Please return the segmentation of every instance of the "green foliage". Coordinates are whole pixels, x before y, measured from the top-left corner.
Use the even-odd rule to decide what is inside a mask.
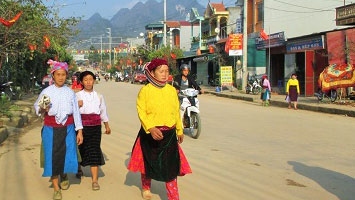
[[[2,116],[11,117],[11,113],[10,110],[11,106],[11,102],[8,97],[4,94],[1,94],[0,99],[0,113]]]
[[[97,49],[93,46],[90,47],[90,52],[88,58],[89,59],[91,63],[101,63],[101,53],[97,53]]]
[[[54,10],[44,5],[41,0],[23,0],[19,1],[0,1],[0,16],[6,19],[11,19],[22,10],[22,16],[10,27],[6,27],[0,24],[0,69],[1,76],[5,77],[5,81],[12,81],[17,85],[21,85],[25,92],[34,85],[34,76],[39,81],[47,72],[48,68],[47,59],[55,59],[71,63],[72,59],[71,55],[66,52],[66,47],[68,44],[68,38],[75,34],[70,28],[77,23],[79,19],[75,18],[61,19],[58,15],[58,10]],[[44,46],[44,36],[48,37],[50,41],[50,47],[46,49]],[[29,49],[30,45],[35,47],[34,51]]]
[[[155,51],[150,52],[148,55],[148,59],[149,61],[155,58],[163,58],[167,60],[168,62],[169,67],[170,67],[172,72],[175,72],[178,67],[176,65],[176,58],[180,58],[183,57],[183,52],[181,49],[177,48],[176,47],[172,48],[169,46],[165,47],[163,47]],[[177,56],[176,57],[174,60],[173,56]]]

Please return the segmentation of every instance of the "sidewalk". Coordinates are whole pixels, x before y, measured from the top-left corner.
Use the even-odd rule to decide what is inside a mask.
[[[342,115],[351,117],[355,117],[355,101],[346,99],[342,100],[336,100],[333,104],[327,98],[322,101],[318,101],[317,97],[299,97],[298,105],[298,109],[325,113]],[[221,97],[231,98],[234,99],[255,102],[260,102],[261,106],[260,94],[256,95],[242,93],[245,91],[240,91],[235,88],[231,89],[223,88],[222,92],[216,92],[216,87],[210,87],[202,86],[203,90],[208,94],[212,94]],[[281,95],[274,93],[271,94],[270,106],[275,106],[287,108],[289,104],[285,100],[285,95]]]

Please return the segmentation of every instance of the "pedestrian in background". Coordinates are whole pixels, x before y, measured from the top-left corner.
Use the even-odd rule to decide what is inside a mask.
[[[83,87],[80,81],[80,72],[77,72],[73,74],[72,79],[72,84],[71,88],[75,91],[73,92],[77,92],[83,89]]]
[[[293,103],[293,105],[295,110],[299,109],[297,107],[298,97],[300,93],[299,82],[297,79],[297,75],[294,73],[293,73],[287,83],[286,88],[286,93],[287,97],[286,98],[289,104],[288,107],[290,110]]]
[[[78,162],[77,145],[80,145],[83,141],[82,128],[82,122],[76,97],[74,91],[65,85],[65,82],[68,75],[68,63],[49,60],[48,63],[52,66],[51,73],[54,83],[43,90],[34,104],[35,112],[39,115],[44,114],[44,124],[41,133],[42,140],[41,157],[41,165],[44,169],[42,176],[47,177],[51,177],[52,184],[54,190],[53,199],[58,200],[62,199],[61,189],[65,190],[69,188],[69,181],[67,173],[76,173],[78,169]],[[50,98],[50,106],[46,108],[40,107],[39,102],[45,95]],[[59,175],[61,177],[60,188],[59,185]]]
[[[90,169],[92,177],[92,190],[99,190],[100,186],[98,183],[98,176],[99,166],[104,165],[105,163],[103,155],[101,148],[101,137],[102,133],[101,128],[102,121],[105,127],[105,134],[110,134],[111,130],[108,122],[109,120],[106,109],[106,104],[102,95],[98,93],[94,90],[94,84],[97,77],[90,71],[83,71],[80,76],[80,81],[83,85],[83,90],[76,93],[83,126],[83,133],[84,141],[79,147],[80,153],[82,160],[80,164],[82,166],[90,166]],[[83,174],[80,166],[76,177],[80,178]]]
[[[141,124],[141,128],[133,147],[130,161],[127,168],[131,171],[141,173],[142,191],[142,195],[144,199],[151,199],[152,195],[150,191],[151,185],[151,179],[165,182],[168,200],[179,200],[179,195],[177,181],[177,176],[191,173],[191,169],[183,152],[179,145],[183,142],[184,136],[179,111],[179,103],[177,93],[174,87],[167,83],[169,72],[167,61],[162,59],[154,59],[146,66],[145,71],[149,83],[140,89],[137,100],[137,108],[138,114]]]
[[[269,106],[269,101],[271,97],[271,88],[270,83],[268,79],[268,76],[267,75],[263,75],[261,81],[262,90],[261,95],[262,105],[265,106]]]

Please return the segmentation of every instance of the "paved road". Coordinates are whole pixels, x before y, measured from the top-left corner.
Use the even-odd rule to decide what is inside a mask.
[[[322,199],[333,200],[351,200],[355,195],[354,148],[353,118],[336,115],[325,114],[303,110],[291,110],[279,107],[261,107],[260,103],[223,98],[209,94],[199,95],[203,127],[201,135],[197,140],[187,137],[182,145],[193,170],[193,174],[178,179],[181,199],[186,200],[242,199],[249,200],[271,199],[276,200],[308,200]],[[69,176],[71,183],[70,189],[63,192],[63,199],[113,199],[140,199],[140,189],[139,174],[129,173],[126,168],[132,146],[139,128],[139,123],[135,108],[135,99],[140,86],[127,83],[102,82],[94,87],[104,95],[109,108],[110,122],[113,131],[112,135],[103,135],[102,146],[107,163],[100,170],[101,191],[92,191],[88,168],[84,168],[85,177],[79,181],[73,174]],[[34,122],[32,127],[24,134],[12,136],[0,146],[0,178],[3,182],[0,186],[0,200],[35,200],[50,199],[52,195],[49,179],[41,177],[42,171],[39,167],[40,126]],[[164,185],[159,182],[153,182],[154,200],[166,199]]]

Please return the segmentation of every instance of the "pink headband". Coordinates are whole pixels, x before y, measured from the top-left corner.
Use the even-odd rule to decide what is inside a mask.
[[[60,62],[54,61],[50,59],[50,60],[47,61],[47,65],[48,64],[52,67],[50,73],[52,74],[57,70],[62,69],[66,71],[67,73],[68,71],[68,64],[65,62]]]

